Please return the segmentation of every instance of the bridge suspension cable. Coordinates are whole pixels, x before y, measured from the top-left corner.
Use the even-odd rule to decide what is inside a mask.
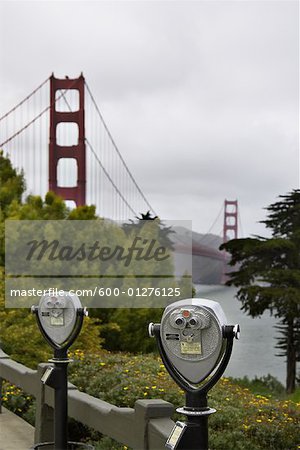
[[[85,84],[87,91],[90,96],[92,102],[100,119],[104,128],[106,131],[110,140],[124,167],[135,187],[150,210],[151,211],[156,215],[157,215],[155,211],[149,202],[146,198],[136,181],[129,169],[114,139],[113,138],[111,133],[107,125],[92,93],[86,81]]]
[[[44,196],[47,191],[47,186],[48,176],[47,172],[48,156],[48,131],[47,112],[49,108],[49,77],[34,90],[6,113],[1,116],[0,121],[0,147],[10,158],[14,167],[19,172],[23,171],[26,183],[26,191],[24,197],[30,194],[40,195]]]
[[[27,122],[24,126],[19,129],[8,138],[0,144],[0,147],[4,146],[15,138],[28,128],[44,115],[46,112],[50,110],[51,106],[51,104],[50,104],[46,107],[32,119]],[[40,90],[49,80],[49,78],[40,84],[38,88],[37,88],[30,94],[25,98],[17,105],[13,108],[7,113],[0,118],[0,122],[3,119],[7,118],[10,114],[10,113],[14,112],[27,101],[33,97],[33,95],[40,91]],[[56,104],[63,96],[64,98],[65,92],[68,90],[64,90],[60,94],[55,100],[54,104]]]
[[[2,147],[10,142],[14,139],[19,135],[33,124],[45,114],[50,108],[50,106],[48,106],[37,115],[24,126],[17,131],[12,135],[0,144],[0,147]]]
[[[118,188],[115,184],[113,180],[101,162],[95,150],[87,138],[85,138],[85,141],[87,145],[90,149],[96,160],[99,165],[109,181],[114,188],[116,192],[127,206],[132,213],[136,215],[137,213],[129,204]],[[70,104],[66,98],[65,94],[63,92],[62,96],[70,112],[71,111],[72,111],[71,105]],[[107,132],[108,131],[109,135],[111,136],[106,126],[105,128]],[[100,110],[99,112],[101,119],[102,117]],[[103,119],[101,123],[104,123]]]
[[[215,219],[209,229],[197,242],[199,243],[205,240],[206,240],[205,245],[210,245],[210,243],[214,241],[215,238],[210,239],[212,240],[207,240],[207,236],[211,233],[214,228],[216,224],[220,218],[221,215],[224,210],[224,208],[223,203]]]
[[[1,121],[7,117],[12,113],[14,112],[27,101],[41,89],[45,84],[49,82],[49,77],[44,81],[35,89],[28,95],[16,105],[6,113],[2,116],[0,117],[0,121]]]
[[[85,124],[86,132],[84,136],[86,147],[86,171],[87,181],[86,186],[87,204],[95,204],[99,215],[112,219],[125,220],[149,210],[155,215],[157,214],[145,196],[128,167],[110,131],[98,106],[89,86],[85,83],[86,100],[85,109]],[[80,106],[76,104],[77,86],[74,86],[76,79],[65,89],[59,89],[54,99],[49,103],[49,88],[51,77],[49,77],[15,106],[0,117],[0,146],[10,157],[14,166],[19,171],[23,170],[27,187],[26,195],[31,194],[44,196],[48,189],[49,123],[48,112],[53,108],[59,112],[76,112]],[[76,159],[67,155],[60,158],[57,165],[57,182],[60,187],[71,187],[77,184],[77,178]],[[62,121],[56,129],[56,138],[59,146],[66,148],[74,144],[75,129],[69,131]]]
[[[105,122],[98,106],[91,92],[86,83],[85,84],[93,104],[104,128],[112,144],[114,149],[117,153],[122,164],[134,185],[149,208],[155,213],[153,209],[147,200],[133,177],[118,148]],[[137,210],[132,207],[127,200],[124,195],[121,191],[104,165],[101,161],[94,146],[92,144],[88,138],[85,138],[86,145],[90,150],[105,176],[109,181],[115,192],[126,206],[130,212],[137,216],[138,214]],[[63,92],[62,97],[70,112],[72,111],[72,107],[68,101],[66,97],[65,92]]]
[[[111,177],[101,162],[96,153],[94,149],[90,143],[87,138],[85,140],[88,146],[92,152],[96,159],[96,160],[114,188],[116,192],[127,206],[133,214],[137,215],[138,213],[134,210],[132,208],[127,201],[118,188],[115,184]]]

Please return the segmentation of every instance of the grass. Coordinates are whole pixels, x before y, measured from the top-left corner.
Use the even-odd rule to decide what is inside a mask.
[[[288,398],[289,399],[294,402],[300,404],[300,387],[297,387],[294,393],[289,395]]]
[[[267,376],[260,377],[256,377],[250,381],[248,377],[238,378],[229,378],[233,383],[237,383],[241,386],[250,390],[253,394],[257,395],[261,395],[281,399],[286,399],[287,397],[284,387],[277,379],[272,376],[273,375],[268,374]]]

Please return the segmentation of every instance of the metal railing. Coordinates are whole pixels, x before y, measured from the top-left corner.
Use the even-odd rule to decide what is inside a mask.
[[[105,435],[110,437],[123,444],[136,450],[165,450],[165,443],[175,423],[170,418],[173,413],[173,404],[160,400],[136,400],[134,408],[118,407],[79,391],[75,386],[69,383],[68,388],[68,412],[69,416]],[[2,395],[2,381],[6,380],[22,389],[29,394],[35,397],[36,401],[35,434],[35,443],[53,440],[53,417],[54,395],[53,389],[42,384],[40,380],[42,375],[49,364],[39,364],[37,370],[32,370],[21,364],[14,361],[0,349],[0,390]]]

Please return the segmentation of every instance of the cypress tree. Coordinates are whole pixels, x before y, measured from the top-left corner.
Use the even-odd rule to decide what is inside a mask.
[[[277,328],[279,332],[277,347],[280,351],[279,356],[286,356],[286,390],[289,394],[295,390],[296,382],[296,363],[300,358],[299,346],[300,342],[300,190],[298,189],[284,195],[279,196],[279,200],[266,208],[267,218],[262,221],[271,232],[271,237],[254,236],[253,238],[235,239],[221,245],[220,249],[225,250],[231,254],[230,265],[234,267],[234,271],[228,274],[230,278],[226,284],[238,287],[237,297],[242,303],[242,309],[253,317],[257,317],[267,310],[279,320]]]

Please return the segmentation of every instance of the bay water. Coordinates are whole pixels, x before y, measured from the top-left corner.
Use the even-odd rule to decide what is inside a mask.
[[[239,378],[246,376],[250,379],[263,376],[270,374],[278,379],[281,383],[285,384],[286,372],[286,358],[276,356],[279,350],[274,348],[277,342],[275,338],[279,333],[274,327],[278,321],[266,311],[261,317],[253,318],[249,316],[241,310],[241,303],[235,297],[237,290],[235,287],[229,287],[218,285],[196,285],[196,297],[209,299],[216,301],[221,304],[227,318],[229,325],[239,324],[241,328],[240,340],[234,340],[233,353],[227,369],[224,375]]]

